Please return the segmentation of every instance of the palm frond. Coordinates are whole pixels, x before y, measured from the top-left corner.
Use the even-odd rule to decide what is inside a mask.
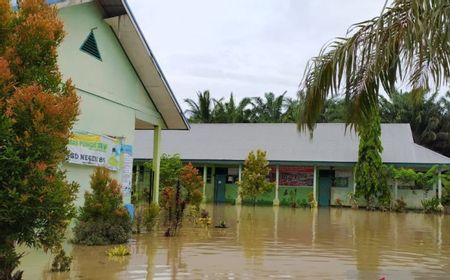
[[[318,56],[311,59],[307,66],[300,87],[306,93],[305,107],[300,116],[298,123],[300,129],[308,129],[312,131],[319,117],[326,99],[338,95],[345,95],[346,100],[351,102],[351,117],[348,124],[357,128],[370,111],[377,108],[381,89],[390,94],[395,92],[396,84],[400,81],[406,81],[411,89],[429,89],[431,85],[438,87],[449,83],[450,75],[450,2],[446,0],[425,1],[421,0],[394,0],[392,6],[383,11],[380,16],[354,25],[349,29],[348,37],[336,39],[322,48]]]

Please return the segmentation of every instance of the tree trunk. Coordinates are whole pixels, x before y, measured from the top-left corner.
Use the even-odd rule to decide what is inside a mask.
[[[0,280],[18,280],[22,279],[23,271],[16,271],[14,274],[13,272],[19,264],[19,260],[22,256],[22,254],[18,255],[15,250],[14,241],[10,240],[6,237],[1,237],[0,240]]]

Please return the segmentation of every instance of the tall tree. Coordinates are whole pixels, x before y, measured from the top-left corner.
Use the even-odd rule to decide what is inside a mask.
[[[383,168],[381,156],[383,149],[380,138],[381,134],[380,118],[378,110],[376,108],[367,120],[365,125],[360,127],[360,140],[358,156],[358,161],[355,167],[355,176],[357,188],[355,193],[359,196],[362,195],[365,199],[367,203],[367,209],[374,209],[377,201],[380,203],[390,202],[390,194],[388,186],[382,178],[380,181],[380,173]],[[379,205],[384,207],[389,205]]]
[[[219,123],[246,123],[250,121],[251,109],[247,107],[251,104],[251,99],[246,97],[241,100],[237,105],[234,99],[233,92],[230,95],[229,101],[224,102],[222,98],[218,100],[214,99],[214,103],[213,116],[214,122]]]
[[[254,97],[252,102],[253,108],[252,121],[260,123],[275,123],[282,122],[282,118],[284,105],[284,101],[286,92],[278,96],[271,92],[264,94],[264,98],[258,97]]]
[[[210,92],[208,90],[201,92],[197,92],[197,102],[192,99],[187,99],[183,100],[189,105],[189,109],[184,112],[190,115],[189,120],[195,123],[211,123],[213,120],[213,101],[210,96]]]
[[[301,104],[302,99],[298,98],[294,98],[286,97],[284,103],[284,112],[282,116],[282,122],[287,123],[292,123],[297,121],[299,116],[300,106],[302,106],[302,102]]]
[[[417,143],[447,155],[450,155],[450,131],[448,126],[449,122],[446,106],[446,101],[445,97],[438,99],[438,92],[431,94],[424,91],[420,92],[393,92],[388,98],[380,97],[380,106],[382,122],[395,123],[410,123],[413,134],[414,140]]]
[[[59,248],[69,221],[74,216],[75,210],[73,202],[76,195],[77,185],[68,183],[60,166],[67,155],[66,147],[72,126],[78,113],[78,99],[71,81],[63,82],[56,63],[58,46],[64,37],[63,24],[57,17],[56,7],[50,7],[42,0],[24,0],[19,2],[21,7],[16,11],[11,11],[9,0],[0,0],[0,224],[0,279],[19,279],[22,272],[13,273],[22,255],[17,253],[15,249],[18,245],[41,247],[45,250]]]

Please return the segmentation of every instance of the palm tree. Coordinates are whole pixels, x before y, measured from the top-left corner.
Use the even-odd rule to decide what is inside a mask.
[[[357,186],[357,194],[363,194],[370,207],[372,201],[385,202],[390,200],[386,184],[379,177],[379,170],[382,165],[381,156],[382,148],[380,139],[381,131],[379,105],[380,91],[384,90],[389,96],[395,91],[397,82],[406,82],[411,88],[414,95],[430,88],[433,84],[437,88],[450,82],[450,2],[446,0],[393,0],[392,7],[386,8],[386,0],[380,16],[354,25],[349,29],[347,37],[339,38],[322,48],[318,56],[313,58],[308,64],[301,85],[306,94],[305,106],[298,121],[299,129],[308,129],[312,132],[316,123],[319,119],[327,98],[343,94],[349,107],[347,123],[357,130],[360,137],[358,161],[355,167],[355,175]]]
[[[448,109],[448,102],[444,97],[437,99],[439,93],[428,94],[425,92],[418,93],[406,92],[394,92],[388,98],[380,97],[380,109],[382,121],[392,123],[410,123],[413,134],[414,140],[417,143],[447,155],[450,154],[450,146],[448,110],[446,104]]]
[[[252,119],[253,122],[262,123],[270,123],[268,122],[277,123],[282,122],[282,118],[284,105],[284,97],[286,92],[278,96],[271,92],[264,94],[264,99],[260,97],[256,97],[252,98],[253,102],[252,103],[253,106]]]
[[[318,56],[312,59],[308,65],[301,86],[306,94],[306,104],[299,120],[299,129],[307,128],[312,131],[321,114],[325,101],[328,97],[343,94],[350,105],[350,118],[348,123],[356,129],[371,115],[373,110],[378,110],[378,100],[381,88],[389,95],[395,92],[396,83],[405,80],[414,92],[429,88],[434,84],[437,88],[449,83],[450,73],[450,2],[446,0],[425,1],[421,0],[394,0],[391,7],[386,8],[386,2],[379,17],[364,21],[354,25],[349,29],[347,38],[338,38],[333,42],[323,47]]]
[[[322,114],[320,116],[319,120],[320,122],[329,123],[338,123],[347,122],[349,113],[349,110],[348,105],[345,99],[334,97],[336,98],[331,98],[326,100],[324,106]]]
[[[214,104],[215,104],[213,113],[214,117],[214,122],[223,123],[242,123],[249,122],[250,118],[251,111],[248,107],[251,103],[251,98],[244,98],[239,102],[237,106],[234,100],[233,92],[232,94],[231,92],[230,97],[228,102],[223,102],[223,98],[218,100],[214,99]]]
[[[298,98],[294,98],[289,97],[285,98],[284,106],[285,110],[282,116],[282,122],[287,123],[293,123],[297,121],[299,114],[300,106],[302,105],[301,102],[302,99]]]
[[[188,104],[189,108],[184,113],[190,115],[189,120],[194,123],[198,122],[199,123],[209,123],[213,122],[213,110],[211,107],[213,102],[212,101],[209,90],[205,90],[204,92],[197,91],[197,95],[198,103],[191,99],[183,99]]]
[[[316,121],[322,123],[327,123],[346,122],[348,118],[348,108],[346,100],[341,98],[330,98],[325,101],[319,119]],[[294,99],[289,97],[285,98],[284,107],[285,107],[285,111],[282,118],[283,122],[296,122],[301,114],[300,111],[304,110],[306,96],[303,92],[298,92],[298,98]]]

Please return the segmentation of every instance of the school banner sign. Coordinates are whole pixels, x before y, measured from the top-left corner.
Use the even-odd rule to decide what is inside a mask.
[[[69,140],[68,148],[69,152],[69,156],[67,160],[70,163],[94,166],[102,166],[115,171],[119,170],[121,161],[121,147],[122,145],[120,139],[100,135],[90,134],[76,134],[75,132]]]

